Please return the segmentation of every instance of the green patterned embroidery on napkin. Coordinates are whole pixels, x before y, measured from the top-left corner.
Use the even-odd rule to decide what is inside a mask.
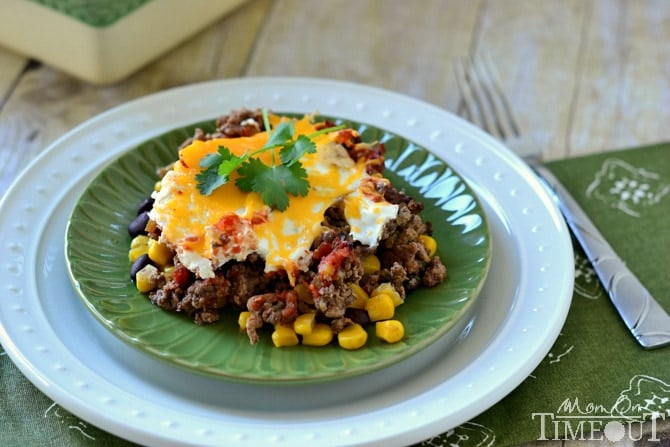
[[[670,347],[647,352],[638,345],[620,319],[582,250],[575,245],[575,290],[566,324],[550,352],[527,380],[498,404],[477,418],[451,431],[424,442],[421,446],[506,446],[541,440],[588,440],[653,442],[670,437],[665,421],[670,420]],[[586,211],[609,242],[666,310],[670,312],[670,281],[668,271],[670,264],[670,143],[551,162],[547,164]],[[645,433],[638,434],[642,419],[648,422]],[[630,427],[634,428],[632,437],[625,431]],[[659,425],[650,424],[653,418]]]
[[[47,7],[90,26],[95,27],[106,27],[129,15],[142,6],[152,0],[89,0],[85,1],[77,0],[28,0],[41,5]]]

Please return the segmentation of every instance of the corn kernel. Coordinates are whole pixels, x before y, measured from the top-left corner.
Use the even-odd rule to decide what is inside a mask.
[[[150,239],[148,245],[148,251],[147,251],[149,258],[157,264],[161,266],[167,265],[171,263],[173,259],[173,253],[166,245],[161,243],[154,239]]]
[[[394,316],[395,306],[392,299],[389,295],[383,293],[371,297],[367,302],[365,307],[371,322],[390,319]]]
[[[271,336],[273,343],[277,347],[286,347],[298,345],[299,341],[298,336],[292,327],[281,325],[276,325],[274,330]]]
[[[137,272],[136,277],[136,286],[139,291],[143,293],[149,292],[157,287],[157,282],[159,277],[159,273],[157,268],[150,264],[147,265]]]
[[[294,322],[293,327],[294,331],[298,334],[303,335],[309,335],[313,330],[316,324],[316,315],[314,312],[310,312],[298,316]]]
[[[352,291],[354,296],[354,301],[348,306],[357,309],[365,309],[365,304],[369,298],[368,294],[365,291],[361,286],[355,283],[350,283],[349,285]]]
[[[241,311],[238,317],[238,325],[241,331],[246,331],[247,320],[248,320],[251,315],[251,311]]]
[[[312,295],[308,287],[304,284],[300,283],[301,284],[297,284],[294,288],[294,291],[297,293],[300,300],[308,304],[313,304],[314,300]]]
[[[130,262],[134,262],[141,256],[148,253],[148,248],[145,244],[145,246],[140,246],[132,248],[129,250],[128,255]]]
[[[400,341],[404,336],[404,326],[400,321],[396,320],[386,320],[384,321],[379,321],[375,323],[375,332],[377,337],[386,342],[391,343],[396,343]]]
[[[371,254],[366,256],[362,259],[363,272],[369,274],[378,272],[381,268],[380,259],[375,255]]]
[[[148,236],[144,235],[138,235],[131,240],[130,246],[131,250],[132,248],[143,247],[147,247],[150,238]]]
[[[419,236],[419,240],[422,242],[426,249],[427,253],[430,257],[434,256],[437,250],[437,244],[436,240],[432,237],[424,234]]]
[[[400,295],[397,291],[392,285],[391,283],[381,283],[372,291],[371,296],[375,296],[381,294],[385,294],[389,296],[393,300],[394,306],[398,306],[404,303],[404,301]]]
[[[302,340],[302,344],[310,346],[324,346],[328,344],[332,341],[333,337],[333,332],[330,326],[326,324],[322,323],[317,323],[309,334],[303,335]]]
[[[354,350],[363,347],[367,341],[368,335],[364,328],[358,324],[353,324],[348,326],[338,333],[338,343],[340,347],[349,350]]]

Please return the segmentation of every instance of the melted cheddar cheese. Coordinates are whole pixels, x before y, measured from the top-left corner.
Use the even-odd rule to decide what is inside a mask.
[[[237,155],[263,147],[269,138],[266,131],[248,137],[216,139],[194,142],[180,151],[179,159],[161,181],[161,189],[153,195],[155,202],[149,216],[161,230],[160,241],[174,249],[182,264],[202,278],[213,277],[216,269],[231,260],[242,261],[255,252],[265,259],[267,271],[285,270],[292,283],[298,271],[308,269],[312,254],[309,248],[322,231],[325,210],[338,201],[344,201],[345,217],[351,225],[351,238],[367,245],[376,246],[383,227],[387,221],[396,217],[398,207],[370,193],[365,180],[372,178],[366,174],[364,160],[355,164],[342,146],[334,142],[332,134],[320,135],[313,140],[317,148],[315,153],[304,155],[301,159],[310,187],[307,196],[290,196],[289,206],[282,212],[264,205],[259,193],[243,192],[235,185],[236,173],[232,174],[228,182],[208,195],[201,194],[197,187],[196,175],[201,171],[200,162],[203,157],[218,150],[219,146],[224,146]],[[316,131],[309,118],[294,121],[296,135],[308,135]],[[272,163],[272,150],[258,155],[265,163]]]

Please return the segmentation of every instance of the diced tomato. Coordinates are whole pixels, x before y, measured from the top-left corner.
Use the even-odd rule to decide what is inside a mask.
[[[255,211],[252,217],[251,222],[252,225],[256,225],[268,222],[269,218],[268,213],[264,211],[263,212]]]
[[[178,264],[175,268],[172,274],[173,280],[181,287],[185,286],[189,282],[190,278],[190,272],[184,265]]]
[[[313,260],[318,261],[322,259],[325,256],[332,251],[333,248],[331,244],[327,242],[323,242],[314,250],[312,258]]]
[[[347,149],[352,147],[361,140],[359,133],[355,130],[348,128],[339,131],[335,136],[334,141],[342,145]]]
[[[331,252],[321,259],[318,266],[318,273],[325,279],[329,279],[335,277],[345,260],[352,257],[353,255],[351,244],[343,240],[338,240],[335,244]]]
[[[222,217],[215,225],[217,229],[223,233],[232,233],[236,229],[240,227],[242,219],[236,214],[227,214]]]

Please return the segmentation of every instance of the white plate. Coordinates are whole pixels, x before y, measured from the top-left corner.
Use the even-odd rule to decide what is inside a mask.
[[[163,92],[122,105],[82,124],[52,144],[14,183],[0,205],[0,231],[4,256],[0,268],[0,341],[16,365],[40,390],[69,411],[107,431],[144,445],[314,445],[407,445],[434,436],[467,421],[496,403],[523,381],[546,355],[563,325],[569,307],[574,276],[571,240],[560,214],[533,175],[518,158],[489,136],[445,111],[412,98],[369,87],[333,81],[298,78],[253,78],[210,82]],[[243,106],[304,113],[316,111],[385,128],[432,151],[458,171],[478,193],[490,221],[493,244],[491,269],[484,288],[479,313],[455,348],[436,344],[419,354],[429,366],[409,380],[393,382],[412,366],[406,363],[384,370],[375,378],[392,384],[386,392],[365,393],[367,376],[348,382],[308,387],[271,389],[233,384],[192,374],[147,357],[117,339],[93,319],[70,286],[64,261],[63,242],[66,222],[73,205],[90,180],[105,164],[143,141],[177,127],[211,118]]]

